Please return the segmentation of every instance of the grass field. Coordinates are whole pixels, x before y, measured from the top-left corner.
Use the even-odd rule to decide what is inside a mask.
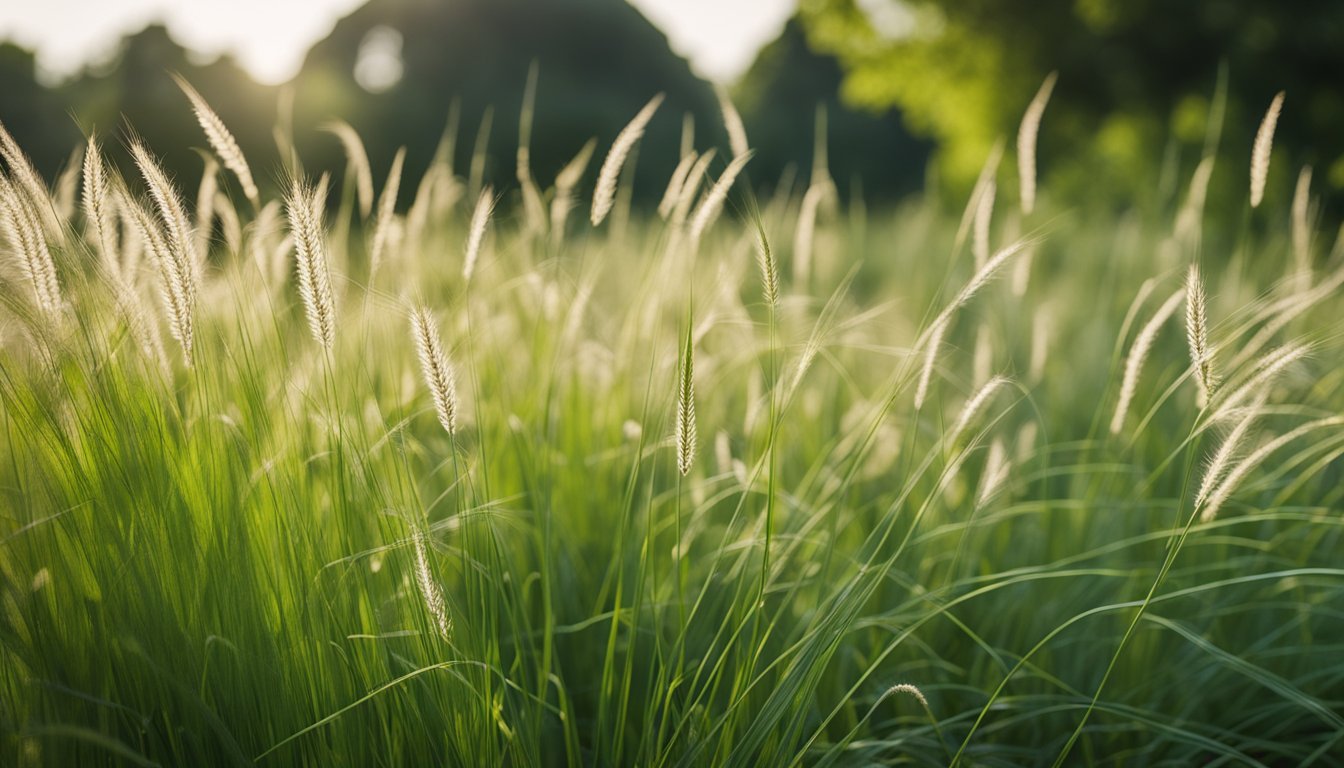
[[[1006,161],[958,215],[929,197],[894,208],[840,203],[826,179],[757,199],[724,175],[728,149],[673,181],[662,215],[629,202],[629,165],[600,148],[545,189],[531,179],[498,195],[440,160],[426,175],[374,193],[354,135],[341,132],[355,162],[332,178],[291,166],[276,200],[255,194],[249,168],[200,104],[218,158],[203,190],[174,190],[149,152],[129,141],[141,173],[120,182],[102,156],[124,150],[112,140],[49,188],[5,142],[3,323],[0,334],[0,763],[7,765],[1229,765],[1344,765],[1344,255],[1331,232],[1317,231],[1306,194],[1206,219],[1201,183],[1245,184],[1249,155],[1211,152],[1193,181],[1114,215],[1088,214],[1045,192],[1032,211]]]

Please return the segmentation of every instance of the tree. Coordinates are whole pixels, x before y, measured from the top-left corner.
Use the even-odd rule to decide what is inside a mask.
[[[974,177],[997,137],[1012,137],[1026,104],[1049,71],[1060,75],[1041,133],[1042,167],[1053,180],[1083,189],[1128,194],[1153,183],[1167,148],[1172,148],[1186,171],[1196,162],[1206,139],[1205,125],[1220,68],[1225,65],[1230,85],[1222,134],[1225,154],[1246,156],[1261,115],[1277,90],[1289,92],[1275,151],[1290,162],[1277,162],[1270,185],[1286,195],[1300,163],[1314,163],[1321,183],[1337,195],[1344,190],[1344,158],[1339,157],[1339,136],[1344,134],[1344,97],[1338,89],[1337,75],[1344,69],[1344,2],[1319,0],[1282,3],[1271,0],[1040,0],[1014,3],[988,0],[803,0],[802,10],[812,44],[838,55],[846,70],[845,97],[860,105],[900,105],[911,127],[938,141],[940,166],[950,180],[965,185]],[[1050,157],[1069,157],[1070,163],[1049,164]]]

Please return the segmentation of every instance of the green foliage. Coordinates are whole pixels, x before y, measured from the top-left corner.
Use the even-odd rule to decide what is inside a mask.
[[[788,22],[779,37],[761,50],[752,66],[734,88],[734,97],[746,123],[747,133],[756,152],[750,168],[753,178],[770,184],[789,175],[807,184],[814,162],[814,142],[808,140],[819,130],[825,138],[823,161],[843,196],[858,190],[868,199],[889,200],[921,188],[930,152],[928,143],[912,137],[895,109],[852,109],[840,99],[843,73],[834,56],[819,54],[809,48],[801,20],[795,17]],[[819,127],[813,128],[813,109],[821,111]]]
[[[452,194],[429,185],[422,219],[394,216],[396,243],[372,275],[349,183],[322,233],[331,259],[337,321],[330,350],[311,339],[283,232],[241,207],[241,240],[207,239],[192,368],[142,352],[125,314],[127,292],[158,315],[152,260],[118,278],[90,251],[81,214],[50,200],[31,201],[62,218],[45,233],[66,300],[55,316],[34,312],[30,286],[16,277],[24,243],[5,238],[0,335],[0,763],[7,765],[932,765],[1107,764],[1335,764],[1343,737],[1344,515],[1343,248],[1318,235],[1291,261],[1287,229],[1207,228],[1198,215],[1173,235],[1174,211],[1145,199],[1117,218],[1085,218],[1046,198],[1038,214],[1047,221],[992,281],[974,263],[936,199],[866,213],[858,201],[817,225],[807,282],[795,277],[797,196],[735,202],[692,252],[681,229],[619,206],[601,229],[498,216],[468,286],[460,267],[473,200],[440,158]],[[1178,288],[1199,238],[1232,254],[1224,267],[1205,266],[1211,348],[1222,389],[1199,405],[1181,329],[1161,327],[1119,432],[1108,432],[1128,348],[1161,301]],[[457,375],[456,431],[445,431],[422,379],[406,313],[422,303],[432,312]],[[1313,424],[1240,474],[1216,517],[1194,502],[1208,463],[1246,413],[1254,414],[1238,463],[1271,437]],[[679,363],[694,351],[695,449],[680,475],[675,436]],[[766,303],[751,247],[767,236],[782,296]],[[1310,343],[1313,354],[1269,378],[1260,361],[1283,342]],[[917,408],[911,395],[926,359],[934,365],[929,397]],[[932,317],[948,318],[941,346],[926,356]],[[1021,244],[1002,223],[989,231],[994,245]],[[1011,380],[977,399],[995,373]]]
[[[1323,187],[1337,200],[1344,189],[1344,166],[1334,150],[1344,126],[1344,100],[1334,75],[1344,67],[1344,5],[1328,0],[1294,3],[1205,0],[1172,3],[1153,0],[1042,0],[1019,4],[981,0],[912,0],[899,5],[889,0],[803,0],[802,9],[812,43],[839,56],[846,69],[845,95],[858,104],[900,107],[909,125],[938,141],[942,169],[958,185],[969,185],[998,136],[1013,137],[1024,106],[1048,72],[1059,71],[1059,82],[1042,130],[1043,168],[1072,200],[1088,193],[1115,204],[1156,185],[1169,141],[1186,173],[1197,163],[1204,138],[1201,128],[1221,65],[1226,67],[1230,89],[1227,105],[1225,145],[1246,157],[1258,121],[1275,92],[1286,88],[1289,104],[1279,131],[1287,166],[1314,164]],[[1276,179],[1280,195],[1290,195],[1295,170]]]

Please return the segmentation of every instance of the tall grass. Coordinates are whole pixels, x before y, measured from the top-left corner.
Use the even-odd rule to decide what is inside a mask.
[[[997,147],[961,220],[926,199],[868,213],[836,206],[828,173],[757,202],[738,179],[749,150],[688,144],[659,209],[612,228],[570,223],[567,212],[592,189],[591,222],[611,214],[622,166],[661,101],[655,97],[609,149],[587,145],[555,180],[536,179],[521,152],[518,173],[537,188],[494,193],[477,172],[459,179],[442,152],[419,185],[395,172],[376,207],[363,146],[347,125],[332,124],[353,165],[337,193],[290,174],[282,197],[249,188],[219,117],[183,84],[228,176],[196,218],[147,146],[129,145],[142,179],[120,179],[92,138],[82,166],[84,205],[63,213],[7,134],[0,136],[4,320],[0,332],[0,765],[704,765],[1339,764],[1344,750],[1344,516],[1343,248],[1327,259],[1273,187],[1238,232],[1204,231],[1203,202],[1212,155],[1203,159],[1179,211],[1144,205],[1104,226],[1000,173]],[[1021,189],[1030,221],[1023,237],[989,226],[994,196]],[[1188,340],[1161,330],[1185,299]],[[180,343],[180,356],[154,350],[162,328]],[[417,191],[404,217],[396,205],[398,186]],[[589,179],[589,157],[605,149],[607,162]],[[157,291],[164,312],[140,312]]]

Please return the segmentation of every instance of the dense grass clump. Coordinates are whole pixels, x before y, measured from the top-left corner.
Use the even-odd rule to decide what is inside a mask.
[[[352,162],[343,176],[307,174],[294,162],[279,193],[258,192],[238,145],[194,89],[182,84],[218,156],[195,197],[174,187],[147,146],[127,141],[140,178],[120,178],[92,138],[84,159],[50,189],[4,133],[0,213],[4,304],[0,346],[0,765],[975,765],[1074,764],[1340,765],[1344,759],[1344,298],[1344,256],[1298,207],[1248,199],[1238,231],[1205,230],[1202,191],[1215,165],[1244,180],[1247,154],[1204,157],[1188,194],[1099,221],[1035,190],[1033,142],[1053,77],[1030,108],[1019,145],[1030,182],[992,161],[960,221],[929,198],[882,211],[840,206],[823,164],[806,188],[783,187],[762,201],[744,192],[751,155],[739,130],[730,148],[688,148],[657,213],[633,210],[623,179],[638,171],[633,145],[656,112],[656,97],[612,148],[582,149],[549,190],[539,187],[520,152],[521,191],[498,193],[462,178],[443,152],[421,181],[390,174],[379,202],[358,135],[332,123]],[[598,175],[589,218],[579,194]]]

